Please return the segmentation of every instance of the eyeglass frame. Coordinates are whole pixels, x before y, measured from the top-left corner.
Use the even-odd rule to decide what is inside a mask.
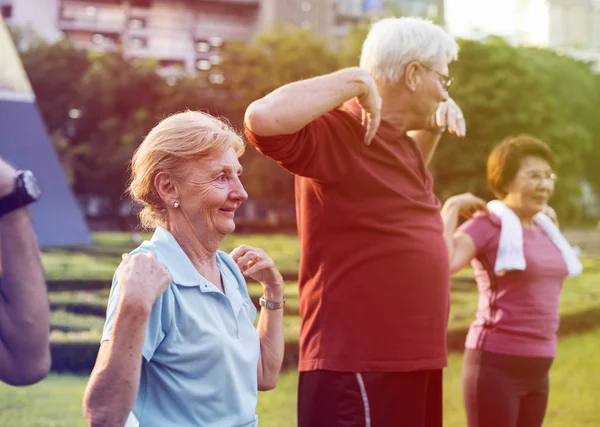
[[[454,78],[447,75],[441,73],[435,70],[420,63],[419,64],[420,66],[425,69],[438,75],[439,79],[440,77],[440,82],[445,91],[448,91],[454,82]]]
[[[550,181],[552,184],[556,184],[555,183],[558,178],[558,176],[553,172],[546,176],[540,176],[544,173],[536,171],[535,171],[529,171],[531,172],[519,174],[519,176],[525,177],[527,179],[537,184],[540,184],[546,181]],[[538,176],[531,176],[532,174],[536,174]]]

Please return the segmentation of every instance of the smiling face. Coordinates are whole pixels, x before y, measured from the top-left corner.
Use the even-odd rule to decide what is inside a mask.
[[[235,229],[234,215],[236,210],[248,196],[240,180],[242,168],[234,148],[229,148],[223,154],[197,160],[187,166],[185,177],[177,183],[179,194],[179,209],[183,211],[189,222],[200,234],[211,233],[217,233],[221,235],[231,234]],[[179,215],[173,215],[173,220],[178,221],[182,220]]]
[[[502,200],[522,218],[530,218],[542,210],[548,203],[554,191],[554,181],[555,177],[549,163],[541,157],[530,156],[523,158],[514,179],[506,186],[506,197]]]

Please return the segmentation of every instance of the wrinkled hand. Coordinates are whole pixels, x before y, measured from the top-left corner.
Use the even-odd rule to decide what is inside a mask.
[[[453,196],[448,199],[447,203],[451,203],[458,208],[459,214],[462,217],[467,219],[473,216],[474,213],[478,211],[487,211],[487,203],[481,198],[477,197],[470,193],[464,193],[462,194]]]
[[[123,259],[116,272],[121,298],[137,303],[144,303],[149,310],[156,300],[168,287],[173,278],[164,264],[158,261],[155,253],[151,252],[147,254],[142,253],[133,255],[123,254]]]
[[[365,85],[365,91],[362,96],[357,97],[357,101],[362,110],[362,114],[361,123],[366,129],[364,140],[366,145],[370,145],[378,130],[381,120],[381,113],[382,99],[378,91],[374,80],[367,72],[363,82]]]
[[[14,191],[15,185],[15,180],[17,175],[17,171],[11,165],[1,158],[0,159],[0,197],[7,195]]]
[[[559,226],[559,224],[556,212],[555,211],[551,206],[547,205],[542,209],[541,213],[542,212],[548,216],[556,225],[557,226]]]
[[[440,104],[435,115],[433,128],[437,130],[442,130],[446,129],[449,132],[459,137],[464,137],[466,134],[466,124],[462,110],[460,108],[453,99],[449,98],[448,100]]]
[[[230,254],[242,272],[246,277],[250,277],[267,287],[283,287],[283,279],[273,260],[266,254],[264,250],[250,246],[242,245],[233,250]]]

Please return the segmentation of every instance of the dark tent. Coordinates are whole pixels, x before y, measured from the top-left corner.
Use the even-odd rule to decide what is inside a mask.
[[[34,96],[18,55],[4,22],[0,16],[0,50],[1,54],[0,77],[0,156],[19,169],[28,169],[34,172],[42,192],[41,200],[31,206],[33,222],[40,245],[44,247],[86,244],[91,243],[91,236],[81,210],[70,188],[58,158],[54,150],[36,103]]]

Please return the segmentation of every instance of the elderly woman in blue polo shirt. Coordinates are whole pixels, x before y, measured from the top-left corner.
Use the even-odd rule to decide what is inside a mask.
[[[281,367],[284,347],[283,328],[283,280],[271,258],[261,249],[248,246],[237,247],[230,256],[218,250],[225,237],[235,230],[234,213],[247,196],[240,180],[242,168],[238,160],[244,149],[242,139],[225,123],[204,113],[188,111],[165,118],[148,135],[133,156],[130,194],[144,206],[140,218],[143,225],[155,229],[153,237],[130,254],[125,254],[114,276],[100,350],[84,396],[84,415],[92,426],[123,426],[132,412],[141,426],[210,426],[227,427],[256,426],[257,390],[274,389]],[[252,277],[262,284],[264,292],[258,326],[254,326],[256,310],[248,294],[244,277]]]

